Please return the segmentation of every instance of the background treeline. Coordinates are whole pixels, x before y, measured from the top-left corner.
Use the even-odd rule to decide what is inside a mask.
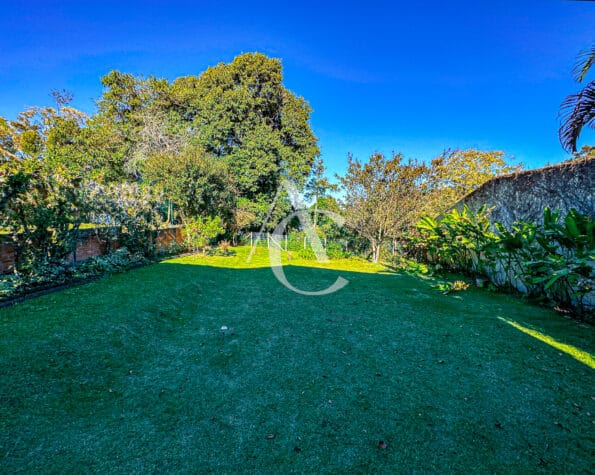
[[[268,224],[270,230],[289,209],[287,196],[276,196],[282,178],[291,178],[315,204],[348,212],[348,226],[368,241],[375,261],[378,257],[378,244],[413,222],[423,203],[425,211],[446,209],[448,205],[493,175],[513,170],[504,163],[502,152],[457,151],[445,153],[429,166],[395,156],[388,159],[376,153],[365,166],[350,157],[347,175],[339,178],[345,201],[332,199],[329,194],[337,188],[326,179],[316,139],[309,124],[311,109],[305,100],[283,87],[281,61],[258,54],[243,54],[228,64],[221,63],[196,76],[181,77],[171,82],[153,77],[144,78],[113,71],[101,79],[105,90],[97,102],[97,112],[91,117],[69,106],[72,97],[66,92],[54,92],[55,107],[34,107],[23,112],[14,120],[0,119],[1,192],[1,226],[14,239],[18,255],[17,271],[24,272],[38,264],[57,264],[71,251],[76,230],[84,223],[121,227],[140,239],[129,242],[136,252],[151,253],[148,231],[164,223],[193,223],[194,228],[204,225],[217,230],[235,243],[242,232],[259,229],[275,202]],[[364,217],[367,208],[378,211]]]
[[[16,273],[34,274],[48,266],[58,266],[73,249],[77,228],[88,224],[121,229],[128,238],[128,248],[133,253],[152,254],[150,231],[164,224],[193,222],[195,227],[220,228],[211,222],[216,218],[224,233],[234,240],[242,231],[261,226],[282,177],[288,177],[303,187],[319,151],[316,138],[309,125],[310,108],[306,101],[287,90],[282,84],[281,61],[258,54],[247,54],[237,57],[231,64],[220,64],[197,76],[182,77],[170,82],[152,77],[142,78],[114,71],[102,78],[104,92],[97,102],[97,112],[91,117],[69,106],[72,97],[67,93],[54,92],[55,107],[34,107],[23,112],[14,120],[0,119],[0,212],[2,230],[13,239],[17,257]],[[274,212],[279,217],[287,207],[287,200],[279,200]]]
[[[389,158],[377,152],[364,162],[349,155],[346,174],[329,181],[310,122],[311,108],[305,100],[284,87],[281,62],[257,53],[240,55],[230,63],[221,63],[196,76],[186,76],[170,81],[153,77],[142,78],[114,70],[101,79],[104,90],[91,117],[69,106],[73,96],[65,92],[53,92],[55,107],[30,107],[13,120],[0,118],[0,226],[7,240],[11,238],[17,259],[10,289],[40,281],[65,279],[77,271],[65,260],[75,247],[80,226],[93,227],[105,249],[99,269],[121,266],[155,254],[155,229],[174,224],[185,225],[188,249],[205,249],[215,237],[237,244],[245,232],[264,229],[270,232],[292,207],[280,185],[283,179],[292,179],[311,205],[313,223],[335,256],[357,252],[378,261],[384,251],[391,257],[403,253],[422,216],[435,217],[451,208],[461,198],[495,176],[516,171],[521,166],[511,166],[502,151],[447,150],[429,163],[407,159],[397,152]],[[347,221],[341,228],[326,216],[316,212],[322,209],[339,212]],[[289,227],[295,234],[301,230],[297,220]],[[302,238],[296,234],[292,239],[298,244]]]

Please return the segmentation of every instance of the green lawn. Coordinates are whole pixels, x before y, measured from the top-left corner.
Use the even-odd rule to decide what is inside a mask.
[[[446,296],[430,288],[433,282],[354,260],[333,262],[319,268],[295,259],[285,269],[292,284],[313,290],[329,286],[340,274],[351,283],[336,294],[312,298],[294,293],[279,284],[268,267],[263,249],[250,264],[245,263],[247,248],[240,248],[236,257],[188,257],[175,259],[32,300],[0,311],[0,472],[219,472],[253,471],[274,473],[297,472],[520,472],[535,471],[587,473],[593,469],[595,415],[593,355],[595,348],[593,329],[508,296],[475,289]],[[224,336],[219,329],[223,324],[230,328]]]

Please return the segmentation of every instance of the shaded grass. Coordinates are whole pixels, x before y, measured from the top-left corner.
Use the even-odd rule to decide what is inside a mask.
[[[236,257],[189,257],[174,259],[0,310],[0,471],[118,471],[122,472],[205,471],[325,472],[362,471],[546,471],[589,472],[592,467],[594,415],[593,370],[559,350],[505,323],[497,317],[511,320],[585,352],[594,353],[593,329],[508,296],[477,290],[446,296],[430,288],[434,281],[395,273],[359,260],[339,261],[324,265],[294,259],[285,269],[292,284],[310,290],[325,288],[340,275],[351,282],[343,290],[323,297],[308,297],[289,292],[274,279],[263,249],[246,264],[247,248],[239,248]],[[225,335],[219,331],[222,324],[231,328]]]

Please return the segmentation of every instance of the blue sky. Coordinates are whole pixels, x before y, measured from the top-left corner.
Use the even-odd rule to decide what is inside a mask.
[[[446,148],[500,149],[531,168],[567,159],[557,140],[558,108],[565,95],[579,90],[570,73],[577,54],[595,41],[595,3],[554,0],[339,2],[213,2],[187,1],[99,2],[3,1],[0,18],[0,115],[11,119],[26,106],[51,104],[51,89],[68,89],[75,94],[74,106],[90,113],[101,90],[99,78],[111,69],[172,79],[182,75],[196,74],[221,61],[229,61],[242,52],[259,51],[283,60],[286,86],[309,101],[313,109],[312,124],[331,174],[345,170],[347,151],[364,160],[372,152],[402,151],[406,157],[429,160]],[[584,132],[580,144],[595,143],[593,131]]]

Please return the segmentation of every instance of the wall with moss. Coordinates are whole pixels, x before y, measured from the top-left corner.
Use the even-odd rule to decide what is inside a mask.
[[[580,212],[595,217],[595,158],[574,161],[499,177],[488,182],[464,198],[458,205],[466,204],[471,208],[475,210],[484,204],[494,208],[491,217],[493,221],[499,221],[507,226],[518,220],[541,222],[544,208],[560,209],[563,216],[570,208],[575,208]]]

